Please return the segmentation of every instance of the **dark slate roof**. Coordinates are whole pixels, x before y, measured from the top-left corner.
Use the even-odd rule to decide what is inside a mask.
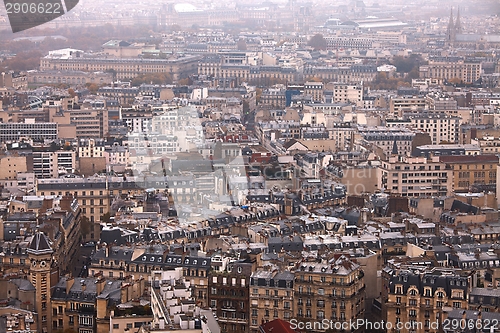
[[[448,259],[446,255],[447,253],[451,253],[451,249],[447,246],[441,245],[435,245],[437,246],[433,246],[433,249],[435,257],[437,261],[444,261]]]
[[[36,232],[31,241],[27,250],[29,252],[27,253],[38,254],[52,253],[53,251],[51,247],[50,246],[49,241],[47,237],[43,232]]]
[[[464,203],[458,200],[454,200],[454,201],[452,204],[451,211],[458,211],[464,213],[470,213],[474,214],[474,215],[478,213],[478,208],[474,206]]]
[[[467,323],[471,322],[476,323],[480,315],[483,323],[491,323],[500,321],[500,313],[470,310],[454,309],[449,312],[447,317],[450,321],[457,320],[461,320],[465,317]],[[483,325],[483,330],[477,329],[477,325],[473,325],[471,330],[467,325],[465,329],[460,330],[461,333],[467,333],[490,332],[491,326],[489,325]],[[452,332],[451,327],[449,329],[444,332]]]
[[[464,298],[468,287],[468,282],[467,277],[463,277],[455,275],[439,275],[439,272],[430,274],[426,274],[422,276],[414,274],[409,271],[402,271],[399,275],[393,276],[390,280],[390,287],[391,293],[395,293],[396,289],[396,285],[403,285],[403,294],[406,294],[412,285],[416,288],[421,296],[424,292],[424,287],[431,287],[433,295],[440,287],[444,290],[447,296],[451,298],[451,289],[460,289],[464,291]]]
[[[168,255],[165,259],[165,263],[167,266],[180,267],[190,267],[204,269],[209,269],[211,266],[211,258],[205,257],[190,257],[178,255]]]
[[[301,237],[296,235],[292,237],[269,237],[268,242],[268,247],[270,252],[274,251],[278,252],[282,249],[286,251],[303,251],[303,241]]]
[[[126,248],[112,247],[109,251],[108,256],[106,256],[106,252],[104,248],[102,248],[96,251],[93,257],[94,260],[97,260],[97,263],[100,259],[111,260],[117,260],[121,261],[130,262],[131,259],[134,251],[134,248]]]

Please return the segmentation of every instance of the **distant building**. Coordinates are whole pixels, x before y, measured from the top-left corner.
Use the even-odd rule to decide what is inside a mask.
[[[0,123],[0,142],[17,142],[24,138],[25,139],[30,139],[38,141],[49,140],[56,140],[58,137],[58,124],[52,122],[50,123],[36,123],[33,121],[27,121],[23,123]]]
[[[139,75],[151,73],[167,73],[171,75],[173,80],[177,80],[190,74],[196,73],[197,67],[200,56],[188,56],[171,59],[118,58],[105,58],[87,57],[82,53],[77,51],[69,53],[58,53],[54,51],[41,58],[40,67],[40,71],[53,70],[59,70],[80,71],[82,70],[94,72],[99,71],[106,71],[115,70],[117,79],[132,79]]]

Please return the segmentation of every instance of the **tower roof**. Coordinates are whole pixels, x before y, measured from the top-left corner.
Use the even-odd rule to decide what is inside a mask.
[[[462,32],[462,30],[460,18],[460,12],[459,7],[457,11],[457,16],[455,25],[455,29],[456,33],[461,34]]]
[[[393,143],[392,154],[394,155],[398,155],[398,148],[396,140],[395,139]]]
[[[37,231],[33,236],[31,241],[27,250],[28,253],[33,254],[48,254],[53,252],[48,239],[46,235],[43,232]]]
[[[449,20],[448,29],[453,29],[454,27],[453,11],[453,8],[451,8],[450,11],[450,16]]]

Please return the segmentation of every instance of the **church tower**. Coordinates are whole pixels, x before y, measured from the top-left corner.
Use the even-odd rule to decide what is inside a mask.
[[[36,288],[35,309],[38,315],[37,332],[47,333],[52,331],[51,310],[51,296],[50,292],[51,282],[51,276],[52,257],[53,251],[45,234],[37,230],[31,241],[27,250],[28,256],[30,263],[30,272],[29,279],[34,287]]]
[[[462,28],[460,18],[460,12],[459,7],[457,11],[457,16],[455,26],[455,34],[462,34]]]
[[[447,30],[447,39],[448,43],[453,43],[455,39],[455,26],[453,16],[453,8],[451,8],[450,11],[450,16],[448,25]]]

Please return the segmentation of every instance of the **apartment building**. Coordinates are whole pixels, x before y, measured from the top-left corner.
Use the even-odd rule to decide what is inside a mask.
[[[335,123],[331,125],[333,126],[328,126],[329,135],[329,139],[335,143],[335,148],[330,147],[331,150],[336,151],[345,151],[349,150],[350,145],[354,144],[354,134],[356,130],[351,123]],[[309,150],[312,148],[308,146]]]
[[[309,81],[304,83],[304,94],[312,97],[313,102],[323,102],[323,96],[324,84],[321,82],[309,82]]]
[[[240,260],[228,264],[225,270],[215,270],[209,273],[208,280],[209,293],[208,295],[209,305],[216,314],[222,331],[242,333],[250,332],[248,324],[250,316],[249,299],[249,293],[250,277],[252,273],[254,263],[249,260]]]
[[[497,155],[464,155],[460,156],[440,156],[438,161],[445,163],[445,167],[447,170],[451,170],[452,184],[452,188],[454,192],[468,192],[472,189],[470,187],[474,185],[496,185],[497,179],[497,166],[499,162],[499,159]]]
[[[258,270],[253,272],[250,278],[250,333],[260,333],[259,326],[263,323],[269,322],[278,319],[283,319],[288,321],[292,319],[293,309],[293,292],[294,274],[289,271],[272,271]]]
[[[403,127],[399,128],[395,127],[364,127],[358,126],[358,133],[365,142],[372,147],[373,151],[378,153],[378,155],[383,157],[386,159],[392,155],[408,156],[411,155],[412,149],[412,143],[415,136],[415,132]]]
[[[433,157],[431,160],[424,157],[402,157],[392,156],[386,161],[382,161],[381,165],[378,169],[378,189],[385,189],[393,194],[399,194],[403,196],[442,196],[449,195],[452,190],[452,171],[446,168],[446,163],[439,161],[439,157]]]
[[[151,111],[147,110],[125,109],[123,108],[120,110],[121,118],[126,125],[129,132],[146,133],[151,131],[152,127],[151,122],[153,117],[153,113]]]
[[[51,319],[49,323],[52,332],[59,330],[64,331],[74,330],[80,333],[99,333],[116,332],[120,327],[115,323],[111,322],[112,318],[120,317],[121,312],[124,318],[128,309],[116,307],[123,303],[127,304],[130,317],[134,312],[137,318],[131,316],[128,321],[136,330],[141,326],[150,322],[152,317],[151,310],[139,305],[133,306],[132,299],[140,300],[146,289],[146,283],[144,278],[136,280],[125,278],[121,280],[113,279],[107,279],[102,276],[83,278],[62,277],[53,288],[50,307]],[[124,324],[122,328],[124,329],[128,326]],[[144,314],[149,315],[144,318]]]
[[[359,265],[342,254],[337,254],[328,262],[321,263],[313,262],[302,262],[298,263],[295,271],[295,281],[293,285],[293,313],[292,317],[303,322],[328,320],[339,321],[347,321],[351,320],[355,323],[357,319],[364,318],[365,303],[365,293],[364,274]]]
[[[468,84],[471,84],[475,82],[480,78],[482,67],[481,62],[474,62],[466,60],[455,60],[457,61],[442,59],[430,60],[428,65],[423,65],[419,67],[420,74],[420,78],[425,79],[429,78],[432,79],[442,79],[450,81],[455,80]]]
[[[443,113],[429,113],[423,112],[421,113],[414,113],[405,115],[402,119],[386,119],[386,126],[391,127],[409,127],[420,130],[429,134],[433,145],[442,144],[454,144],[459,143],[459,133],[460,117],[450,116]]]
[[[76,138],[81,139],[102,138],[108,135],[108,110],[106,109],[84,108],[79,110],[72,110],[64,113],[69,113],[70,120],[70,124],[76,126]]]
[[[16,180],[19,173],[24,173],[32,171],[32,164],[31,159],[29,156],[17,154],[16,152],[10,152],[5,155],[0,156],[0,180]]]
[[[444,156],[467,155],[479,155],[483,154],[480,149],[478,145],[474,144],[446,144],[442,145],[424,145],[415,147],[414,156],[424,156],[429,158],[433,155],[438,156]]]
[[[130,158],[129,149],[126,147],[118,145],[114,145],[110,147],[105,147],[104,156],[106,159],[106,163],[107,167],[117,172],[124,172],[125,168],[130,166]]]
[[[279,108],[283,109],[286,107],[285,90],[286,89],[278,88],[266,88],[262,93],[260,98],[259,105],[268,106],[274,108]]]
[[[22,89],[26,89],[28,85],[28,79],[26,74],[24,73],[15,73],[11,71],[7,73],[3,72],[0,75],[0,87],[7,87],[12,88],[17,90]]]
[[[358,84],[329,83],[325,89],[333,91],[333,101],[331,102],[338,103],[358,103],[363,101],[363,88],[362,83]]]
[[[427,108],[430,110],[456,110],[458,109],[458,105],[457,100],[453,98],[450,96],[438,94],[434,94],[430,94],[426,95],[425,99],[427,104]]]
[[[37,149],[32,152],[33,172],[38,179],[47,178],[56,178],[67,173],[73,173],[76,168],[76,153],[71,150],[60,150],[52,151]]]
[[[470,290],[469,296],[469,310],[478,310],[484,312],[498,312],[498,307],[500,304],[500,289],[494,289],[490,287],[484,288],[475,287]]]
[[[84,237],[83,241],[97,241],[100,236],[100,227],[99,223],[102,215],[109,212],[114,196],[131,195],[142,193],[142,187],[133,180],[125,180],[120,177],[90,177],[88,178],[56,178],[38,179],[36,186],[36,191],[37,195],[58,195],[73,196],[78,199],[78,203],[82,209],[82,213],[91,223],[89,232]]]
[[[194,255],[180,255],[168,253],[166,246],[155,246],[152,250],[149,246],[141,246],[105,247],[97,250],[93,257],[89,269],[89,276],[98,276],[100,275],[111,278],[124,277],[129,275],[133,276],[136,280],[154,271],[167,270],[172,270],[176,268],[182,268],[182,276],[190,283],[191,289],[201,307],[206,307],[209,305],[208,284],[209,286],[208,275],[211,268],[211,258]]]
[[[216,77],[214,78],[220,77],[220,71],[223,60],[223,57],[220,55],[207,55],[200,60],[198,64],[198,69],[197,73],[200,75],[205,75],[211,77]]]
[[[78,158],[91,157],[102,157],[104,156],[105,146],[104,141],[97,141],[94,139],[91,139],[87,140],[81,140],[79,141],[78,152]]]
[[[134,103],[136,97],[138,97],[140,93],[140,89],[137,87],[133,87],[124,84],[123,86],[108,86],[100,87],[97,92],[97,95],[103,97],[117,100],[121,104],[130,104]]]
[[[443,319],[443,309],[449,307],[466,310],[468,306],[467,302],[471,281],[469,276],[460,274],[452,269],[443,269],[437,268],[429,269],[422,266],[417,266],[406,269],[393,269],[389,267],[384,270],[382,294],[382,312],[384,316],[384,321],[391,323],[393,328],[400,324],[401,332],[414,332],[419,333],[440,331],[442,325],[435,325],[436,321],[441,323]]]
[[[153,314],[153,318],[151,322],[151,331],[166,330],[170,330],[186,332],[206,332],[221,333],[220,327],[215,318],[211,309],[202,309],[197,301],[198,299],[192,293],[190,288],[191,286],[190,280],[183,276],[181,267],[178,267],[163,271],[151,271],[151,309]]]
[[[500,151],[500,137],[496,137],[492,135],[485,135],[485,136],[477,138],[471,139],[471,144],[474,144],[480,147],[481,154],[498,154]]]
[[[426,100],[424,97],[408,96],[399,96],[397,97],[391,97],[389,101],[389,109],[391,114],[397,117],[402,117],[405,112],[417,111],[427,109],[428,105],[426,104]]]

